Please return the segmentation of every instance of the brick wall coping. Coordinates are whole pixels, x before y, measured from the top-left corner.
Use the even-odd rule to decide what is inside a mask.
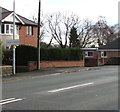
[[[0,66],[0,68],[9,68],[10,67],[11,68],[13,66],[7,65],[2,65],[4,66]]]

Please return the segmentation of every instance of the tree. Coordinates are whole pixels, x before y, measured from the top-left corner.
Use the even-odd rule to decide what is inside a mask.
[[[80,23],[82,24],[78,27],[79,31],[78,29],[79,35],[78,33],[79,37],[80,45],[81,48],[85,48],[85,47],[90,45],[91,44],[95,42],[95,38],[93,36],[93,32],[92,27],[93,25],[91,21],[87,19],[82,22],[84,23]]]
[[[71,29],[69,39],[69,47],[71,48],[76,47],[80,47],[80,43],[78,38],[77,29],[73,26]]]
[[[70,14],[71,15],[65,14],[61,14],[59,11],[58,13],[52,14],[47,16],[47,21],[48,27],[47,25],[48,30],[47,31],[51,36],[51,43],[53,39],[59,44],[61,48],[66,48],[68,43],[69,35],[70,31],[72,27],[79,23],[79,19],[76,15]]]
[[[42,14],[40,24],[40,41],[42,42],[44,38],[46,32],[45,31],[45,19],[43,18],[45,18]],[[36,23],[38,23],[38,19],[34,16],[33,15],[31,20],[35,22]]]
[[[118,33],[117,29],[118,31],[117,25],[111,26],[108,25],[104,17],[100,17],[98,21],[97,21],[93,27],[94,36],[97,40],[98,44],[98,46],[104,45],[112,41],[116,38],[117,38],[118,34]]]

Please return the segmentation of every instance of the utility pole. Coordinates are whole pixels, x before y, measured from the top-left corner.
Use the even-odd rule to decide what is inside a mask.
[[[38,60],[37,58],[37,70],[41,69],[40,68],[40,20],[41,6],[41,0],[39,0],[39,4],[38,13],[38,35],[37,48],[38,49],[37,54],[38,52],[37,56]]]
[[[15,39],[15,0],[13,2],[13,42]],[[13,74],[14,76],[16,72],[15,67],[15,44],[13,47]]]

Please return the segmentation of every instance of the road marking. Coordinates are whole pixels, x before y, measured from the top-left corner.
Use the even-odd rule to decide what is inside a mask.
[[[52,74],[41,76],[42,77],[51,76],[55,76],[63,74],[61,73],[56,73]]]
[[[62,74],[60,73],[54,73],[56,74],[51,74],[51,76],[56,76]]]
[[[9,103],[15,102],[23,100],[23,99],[10,98],[9,99],[1,100],[0,101],[1,102],[0,105],[8,104]]]
[[[91,83],[88,83],[77,85],[64,88],[63,88],[52,90],[47,91],[50,93],[53,93],[61,91],[67,90],[79,87],[82,87],[94,84],[94,82],[89,82]]]
[[[15,99],[16,98],[8,98],[10,99],[0,100],[0,102],[2,102]]]

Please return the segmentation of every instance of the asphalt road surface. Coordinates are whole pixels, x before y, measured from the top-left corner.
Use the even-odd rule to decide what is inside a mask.
[[[118,67],[116,66],[107,66],[105,67],[100,67],[99,69],[86,71],[67,73],[58,73],[50,75],[42,76],[38,76],[27,79],[8,81],[10,82],[4,82],[3,85],[3,97],[0,103],[2,106],[3,110],[118,110]]]

